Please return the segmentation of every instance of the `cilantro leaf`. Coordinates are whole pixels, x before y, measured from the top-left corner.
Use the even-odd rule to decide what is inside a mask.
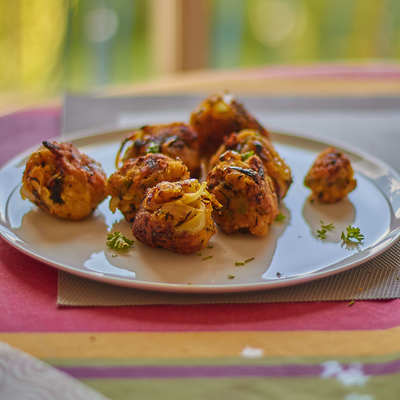
[[[316,231],[317,233],[317,237],[322,240],[325,240],[326,239],[326,235],[327,231],[324,229],[320,229]]]
[[[361,244],[364,240],[365,236],[361,233],[360,228],[350,225],[346,227],[346,233],[344,232],[341,233],[341,239],[343,243],[348,245]]]
[[[333,223],[325,224],[321,219],[320,224],[321,224],[321,228],[327,231],[331,231],[335,229],[335,227]]]
[[[284,214],[280,213],[276,216],[275,221],[277,222],[281,222],[285,220],[286,218],[286,216]]]
[[[316,231],[318,239],[325,240],[327,236],[326,235],[328,231],[332,231],[336,228],[335,227],[333,223],[325,224],[321,219],[320,223],[321,229],[319,229]]]
[[[147,150],[147,154],[150,153],[159,153],[160,151],[160,145],[154,142],[150,142]]]

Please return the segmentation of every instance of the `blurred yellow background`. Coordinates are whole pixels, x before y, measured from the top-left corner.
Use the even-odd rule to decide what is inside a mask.
[[[175,72],[199,69],[224,69],[275,64],[293,64],[339,60],[355,61],[370,60],[398,60],[400,56],[400,0],[92,0],[0,0],[0,103],[23,96],[50,97],[65,91],[86,91],[111,85],[122,85],[149,80]]]

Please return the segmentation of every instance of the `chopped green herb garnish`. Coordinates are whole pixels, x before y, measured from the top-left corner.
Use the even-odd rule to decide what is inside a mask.
[[[250,151],[249,151],[245,153],[244,153],[241,155],[242,161],[245,161],[255,154],[253,150],[252,150]]]
[[[327,231],[331,231],[335,229],[335,227],[333,223],[327,224],[323,224],[325,223],[321,220],[320,222],[321,226],[321,228],[326,230]]]
[[[346,227],[346,233],[342,231],[341,238],[343,244],[349,245],[360,244],[362,243],[364,239],[364,235],[360,232],[360,228],[349,225],[349,226]]]
[[[208,244],[207,247],[208,249],[212,249],[214,246],[212,244]]]
[[[114,232],[107,235],[107,239],[106,243],[109,248],[116,250],[125,250],[129,248],[133,245],[134,241],[127,238],[120,232]]]
[[[211,255],[208,256],[204,257],[203,256],[202,261],[205,261],[210,259],[214,257]]]
[[[249,258],[243,261],[237,261],[235,262],[235,266],[243,266],[248,263],[254,260],[255,258],[256,257],[252,257],[250,258]]]
[[[158,153],[160,152],[160,148],[159,144],[158,144],[154,142],[150,142],[149,147],[148,145],[147,153]]]
[[[235,275],[230,274],[229,276],[228,274],[228,279],[234,279],[235,277]]]
[[[284,214],[280,213],[276,216],[275,221],[277,222],[281,222],[285,220],[286,218],[286,216]]]
[[[332,223],[328,224],[324,224],[324,223],[322,220],[320,221],[321,229],[317,230],[317,237],[322,240],[326,239],[326,233],[335,229],[335,227]]]
[[[348,304],[349,307],[353,306],[355,304],[355,300],[351,300]]]
[[[236,261],[235,264],[235,266],[244,266],[245,264],[245,263],[240,261]]]

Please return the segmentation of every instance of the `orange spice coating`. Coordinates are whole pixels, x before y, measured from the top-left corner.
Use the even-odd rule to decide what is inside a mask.
[[[214,197],[206,189],[206,183],[200,183],[196,178],[177,182],[162,182],[149,190],[134,221],[132,229],[136,238],[142,242],[152,247],[161,247],[178,253],[187,254],[193,253],[206,247],[209,240],[216,231],[215,223],[212,218],[213,207],[220,207]]]
[[[242,232],[248,232],[257,236],[264,236],[268,233],[270,225],[279,213],[277,197],[271,180],[268,175],[265,175],[263,163],[257,155],[253,155],[247,161],[242,161],[241,155],[232,151],[227,151],[220,157],[220,161],[209,173],[207,179],[209,191],[213,194],[222,206],[220,209],[215,210],[213,215],[216,222],[225,233]]]
[[[21,192],[22,197],[28,199],[45,211],[55,216],[66,219],[77,220],[83,219],[93,212],[97,206],[106,196],[106,176],[99,163],[81,152],[73,144],[44,141],[42,146],[29,157],[23,176]]]
[[[199,139],[200,151],[204,156],[208,156],[215,152],[223,142],[224,138],[232,133],[245,129],[254,129],[258,131],[267,138],[269,137],[268,131],[246,110],[244,106],[240,103],[230,94],[214,95],[207,98],[192,112],[190,120],[191,126],[195,129],[198,134]]]
[[[144,197],[147,189],[151,188],[163,181],[176,181],[189,178],[189,169],[179,160],[175,160],[163,154],[147,154],[147,155],[125,161],[122,167],[115,172],[109,177],[107,187],[108,192],[111,196],[110,204],[110,208],[114,213],[117,208],[122,212],[128,222],[133,222],[134,219]]]
[[[356,187],[357,183],[354,177],[354,173],[349,158],[341,152],[331,146],[320,153],[305,177],[304,184],[312,190],[312,198],[324,203],[335,203],[346,197],[349,192],[353,191]]]
[[[135,131],[122,143],[121,150],[128,142],[133,142],[126,150],[122,157],[122,161],[152,153],[162,153],[174,159],[180,159],[188,168],[192,177],[198,177],[200,173],[200,157],[197,133],[188,125],[182,122],[175,122],[170,124],[150,125],[146,125]],[[117,156],[117,165],[119,160],[119,153]]]
[[[263,163],[265,172],[273,181],[278,200],[282,200],[285,196],[292,182],[291,169],[280,156],[270,141],[257,131],[247,129],[231,135],[225,138],[224,142],[220,147],[216,153],[211,159],[210,164],[211,167],[215,166],[219,161],[220,156],[229,150],[235,151],[243,155],[250,154],[258,155]]]

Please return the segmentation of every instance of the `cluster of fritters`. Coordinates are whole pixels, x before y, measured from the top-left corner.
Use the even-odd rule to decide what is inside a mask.
[[[258,236],[264,236],[279,213],[279,204],[285,196],[292,182],[291,170],[272,145],[268,131],[238,102],[229,94],[209,96],[191,113],[190,124],[179,122],[161,125],[145,126],[135,131],[123,141],[116,156],[116,170],[108,179],[98,162],[83,154],[70,143],[46,142],[28,158],[24,173],[21,195],[51,214],[61,218],[79,220],[89,216],[107,196],[111,196],[109,207],[114,213],[118,208],[131,225],[136,238],[149,246],[165,248],[180,253],[192,253],[206,247],[211,236],[216,233],[215,222],[224,233],[245,232]],[[311,188],[314,197],[323,202],[336,202],[348,194],[356,186],[350,161],[343,153],[331,148],[321,153],[306,177],[305,184]]]

